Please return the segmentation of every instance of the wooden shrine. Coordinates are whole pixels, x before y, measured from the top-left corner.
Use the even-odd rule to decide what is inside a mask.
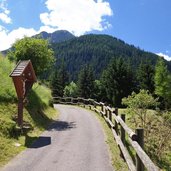
[[[10,75],[10,77],[12,77],[16,91],[18,99],[18,117],[17,121],[19,126],[22,127],[23,125],[23,102],[28,93],[28,92],[32,87],[33,83],[37,81],[37,80],[32,64],[30,60],[26,60],[22,61],[19,61],[18,63]]]

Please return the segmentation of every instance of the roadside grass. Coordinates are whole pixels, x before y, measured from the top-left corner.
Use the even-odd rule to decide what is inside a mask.
[[[58,113],[56,110],[51,107],[47,107],[46,109],[31,108],[25,108],[23,113],[24,119],[24,123],[26,123],[30,125],[30,129],[26,130],[23,132],[19,129],[15,121],[14,122],[14,118],[16,118],[17,108],[17,104],[5,103],[0,103],[0,123],[1,121],[0,125],[0,167],[1,167],[5,164],[13,157],[31,145],[48,126],[53,120],[57,117]]]
[[[146,128],[144,141],[145,151],[147,154],[157,166],[161,168],[162,171],[171,171],[171,136],[169,123],[166,123],[162,115],[163,115],[163,111],[158,111],[149,109],[148,111],[147,109],[147,128]],[[123,114],[122,113],[126,114],[126,123],[133,131],[137,128],[139,127],[140,121],[138,117],[136,116],[132,116],[128,111],[127,113],[127,109],[119,109],[119,114]],[[135,152],[134,150],[130,148],[129,152],[133,159],[134,161]],[[131,145],[127,142],[128,147]],[[171,116],[169,113],[168,117]],[[136,119],[136,124],[135,122]]]
[[[150,130],[148,136],[146,134],[144,139],[145,143],[145,150],[148,155],[157,166],[161,168],[162,171],[171,171],[171,136],[169,136],[170,132],[170,127],[166,124],[162,115],[164,115],[158,111],[152,110],[147,110],[147,114],[148,130]],[[125,168],[122,168],[123,166],[119,160],[119,165],[118,163],[117,159],[119,158],[115,159],[115,155],[117,154],[117,156],[121,153],[117,152],[116,154],[117,147],[118,148],[114,140],[111,144],[111,138],[113,140],[113,136],[111,132],[103,118],[97,114],[97,115],[101,121],[106,133],[109,138],[108,143],[109,141],[110,151],[114,151],[115,152],[111,155],[114,155],[112,160],[113,162],[114,160],[113,165],[116,169],[117,170],[125,170]],[[118,112],[119,115],[124,114],[126,115],[126,124],[134,131],[136,130],[135,129],[139,127],[140,121],[137,116],[133,117],[130,113],[129,114],[126,108],[120,108],[119,107]],[[136,155],[135,151],[130,144],[128,140],[128,134],[126,137],[126,144],[128,151],[134,162],[135,164],[135,155]],[[101,110],[100,106],[96,106],[98,110]],[[169,116],[170,118],[171,114],[168,114],[168,118]],[[135,118],[137,123],[135,125]],[[113,117],[113,121],[114,123],[114,119]],[[106,129],[110,131],[106,131],[106,130]],[[113,144],[114,142],[115,146]]]
[[[24,125],[27,125],[27,129],[22,130],[18,127],[16,123],[17,115],[17,99],[15,89],[12,80],[9,76],[10,73],[14,67],[14,64],[10,62],[7,58],[5,58],[0,55],[0,113],[0,167],[7,163],[10,159],[23,150],[30,146],[49,125],[53,119],[57,117],[58,113],[52,106],[52,101],[51,92],[48,88],[43,85],[39,83],[34,84],[33,88],[29,93],[27,100],[28,102],[24,108],[23,115]]]

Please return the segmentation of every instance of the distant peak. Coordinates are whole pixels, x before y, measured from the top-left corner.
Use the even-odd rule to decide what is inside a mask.
[[[66,30],[58,30],[52,33],[48,33],[45,31],[43,31],[38,34],[32,37],[46,39],[51,43],[57,43],[61,42],[66,41],[75,37],[73,34]]]

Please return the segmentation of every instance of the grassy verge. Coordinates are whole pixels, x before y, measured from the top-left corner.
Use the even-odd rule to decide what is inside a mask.
[[[28,125],[29,125],[30,129],[26,130],[27,131],[22,132],[19,130],[15,121],[17,110],[17,104],[15,103],[0,103],[0,155],[0,166],[2,166],[5,164],[13,157],[17,154],[31,145],[35,139],[37,139],[40,134],[44,131],[51,122],[53,119],[57,117],[57,111],[55,110],[51,107],[44,104],[40,104],[43,102],[39,100],[37,102],[35,101],[30,101],[28,105],[24,110],[23,114],[24,116],[24,123]],[[36,92],[35,90],[30,95],[31,97],[35,96]]]
[[[147,110],[147,127],[145,127],[145,131],[144,135],[145,135],[144,139],[145,151],[155,164],[163,171],[171,171],[171,142],[170,123],[170,119],[166,119],[164,116],[170,117],[171,116],[169,112],[158,111],[154,110]],[[127,112],[127,109],[119,109],[119,113],[125,113],[126,115],[126,124],[133,130],[135,130],[138,126],[140,122],[139,118],[136,116],[132,116],[131,113]],[[131,156],[135,159],[135,152],[134,150],[130,148],[129,153],[130,151]],[[129,143],[127,142],[127,147],[131,147]]]
[[[14,67],[14,64],[10,62],[7,58],[5,58],[0,55],[0,113],[0,167],[6,163],[14,156],[26,148],[40,135],[42,131],[44,131],[54,118],[57,117],[57,111],[52,108],[52,104],[50,103],[52,99],[51,95],[51,91],[46,87],[37,83],[33,87],[29,94],[28,98],[28,102],[24,109],[23,115],[24,117],[24,124],[28,126],[29,129],[26,129],[21,131],[18,127],[16,123],[17,113],[17,99],[15,89],[12,80],[9,76],[10,73]]]

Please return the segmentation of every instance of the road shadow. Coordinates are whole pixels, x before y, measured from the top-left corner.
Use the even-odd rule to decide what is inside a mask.
[[[51,143],[51,137],[47,136],[34,137],[28,136],[26,133],[25,145],[26,147],[31,148],[39,148],[50,145]],[[48,131],[64,131],[69,130],[75,128],[76,128],[76,123],[74,122],[70,122],[62,121],[56,120],[58,121],[55,121],[49,126]],[[33,145],[30,145],[31,144]]]
[[[62,121],[56,120],[58,121],[54,121],[49,128],[48,131],[55,131],[53,130],[58,131],[64,131],[69,130],[75,128],[76,128],[76,123],[74,122],[70,122]]]
[[[39,148],[50,145],[51,143],[51,137],[45,136],[36,137],[32,137],[26,136],[25,145],[26,146],[29,148]],[[28,142],[33,142],[32,145],[29,145],[31,143],[29,143]],[[28,143],[29,144],[27,145],[27,143]]]

